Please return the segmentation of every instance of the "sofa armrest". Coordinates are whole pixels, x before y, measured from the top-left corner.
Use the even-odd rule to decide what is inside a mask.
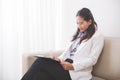
[[[30,67],[36,59],[36,57],[34,56],[41,55],[42,55],[46,57],[50,57],[52,55],[50,54],[58,56],[64,51],[62,50],[59,51],[49,51],[45,52],[33,53],[27,53],[22,55],[22,74],[24,75],[26,72]]]

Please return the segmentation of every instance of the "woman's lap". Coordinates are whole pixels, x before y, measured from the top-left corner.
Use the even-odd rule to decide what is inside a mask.
[[[28,80],[27,78],[29,78],[29,80],[35,80],[37,79],[38,80],[43,78],[47,78],[45,79],[43,80],[51,80],[49,79],[48,78],[48,77],[53,79],[56,80],[61,80],[62,79],[67,80],[71,80],[70,77],[69,72],[63,69],[61,65],[57,62],[53,60],[45,59],[41,58],[37,58],[39,59],[36,59],[34,63],[33,63],[31,67],[27,72],[22,79],[23,80]]]

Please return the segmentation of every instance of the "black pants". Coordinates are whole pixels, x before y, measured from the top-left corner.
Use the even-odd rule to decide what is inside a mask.
[[[60,66],[59,62],[56,61],[48,58],[41,58],[41,57],[35,60],[35,61],[30,68],[22,78],[21,80],[71,80],[69,73],[69,71],[63,69],[61,65]]]

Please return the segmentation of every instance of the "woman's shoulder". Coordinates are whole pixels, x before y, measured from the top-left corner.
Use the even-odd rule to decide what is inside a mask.
[[[94,34],[94,36],[103,36],[103,34],[98,30],[96,30]]]
[[[98,30],[96,30],[93,36],[93,38],[104,38],[104,35]]]

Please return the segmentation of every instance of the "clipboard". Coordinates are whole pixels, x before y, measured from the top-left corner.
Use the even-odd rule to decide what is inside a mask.
[[[50,61],[60,63],[60,62],[51,58],[47,56],[39,55],[35,55],[37,56],[33,56],[35,57],[39,59],[39,58],[44,59],[47,61]]]

